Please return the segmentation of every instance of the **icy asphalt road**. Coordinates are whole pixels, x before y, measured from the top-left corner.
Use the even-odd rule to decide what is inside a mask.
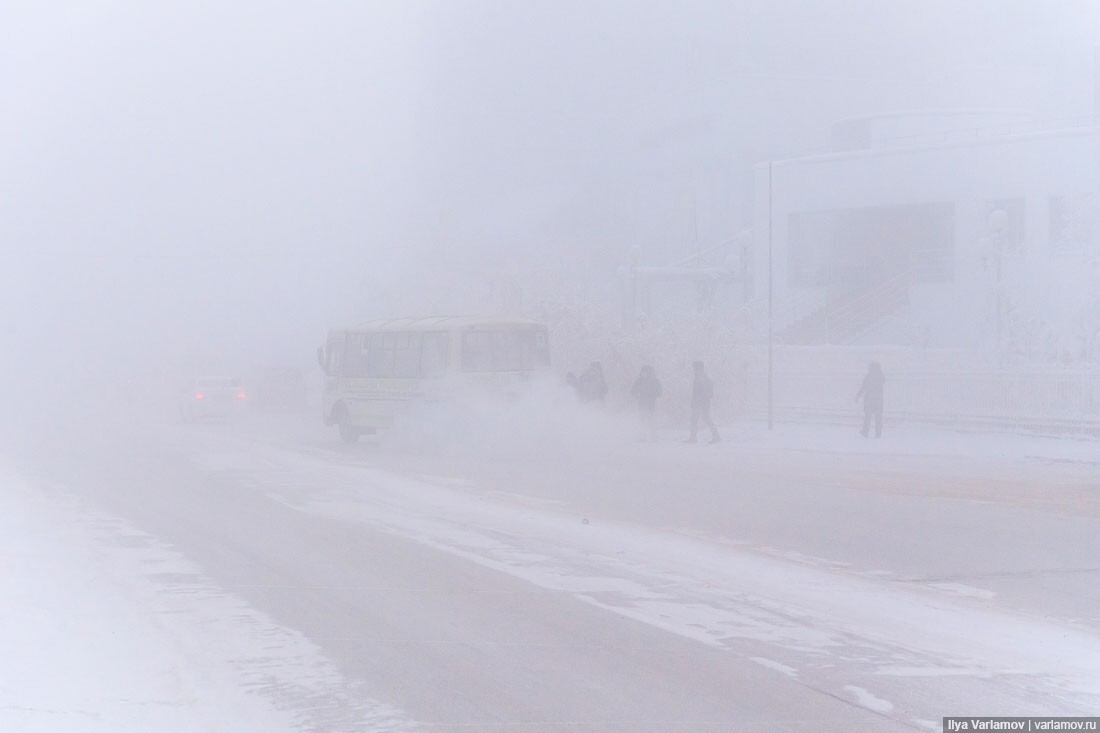
[[[118,423],[96,435],[59,434],[21,455],[36,477],[60,485],[169,544],[200,567],[219,589],[314,642],[361,694],[386,703],[427,730],[936,730],[940,716],[951,714],[1088,714],[1100,707],[1100,614],[1097,610],[1100,524],[1088,466],[986,456],[937,460],[905,454],[793,451],[741,436],[720,446],[575,444],[434,452],[339,446],[322,433],[287,422],[137,429]],[[316,730],[354,730],[354,701],[334,696],[309,703],[324,710]],[[166,592],[182,592],[163,578]]]

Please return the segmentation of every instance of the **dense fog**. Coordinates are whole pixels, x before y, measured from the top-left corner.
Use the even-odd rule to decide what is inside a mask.
[[[856,115],[944,109],[1014,109],[1055,124],[1095,114],[1098,11],[1093,2],[860,2],[535,3],[185,3],[7,4],[2,16],[2,145],[5,171],[0,229],[7,251],[2,292],[9,337],[7,372],[54,382],[79,374],[124,380],[153,370],[232,372],[269,361],[307,368],[326,327],[378,317],[500,310],[498,291],[509,287],[576,300],[620,318],[617,270],[633,257],[647,265],[670,265],[754,227],[754,165],[830,150],[831,124]]]
[[[0,3],[0,305],[5,326],[0,433],[1,653],[0,730],[137,731],[398,731],[803,732],[953,730],[944,715],[1095,715],[1100,708],[1100,503],[1097,488],[1100,388],[1100,4],[1093,0],[286,0],[6,1]]]

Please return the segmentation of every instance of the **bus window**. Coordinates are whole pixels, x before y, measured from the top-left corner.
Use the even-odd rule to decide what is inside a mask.
[[[517,368],[525,371],[542,368],[549,366],[549,352],[547,334],[542,331],[515,333],[516,340],[513,348],[514,358],[518,360]]]
[[[545,367],[549,367],[550,363],[549,343],[548,334],[543,330],[533,332],[531,358],[533,363],[536,368]]]
[[[387,378],[393,375],[394,350],[393,334],[370,334],[368,356],[367,375],[376,378]]]
[[[367,348],[367,336],[359,334],[353,334],[348,337],[344,353],[343,376],[350,377],[366,377],[368,356]]]
[[[424,333],[422,342],[420,368],[420,375],[428,378],[441,376],[445,372],[448,362],[448,344],[447,333]]]
[[[520,369],[515,334],[504,332],[490,333],[490,338],[493,370],[515,370]]]
[[[401,378],[412,378],[419,377],[421,353],[421,333],[399,333],[394,335],[395,351],[393,376]]]
[[[545,332],[537,331],[501,330],[499,331],[468,331],[463,336],[462,368],[466,371],[527,371],[547,366],[549,361],[547,341]]]
[[[463,334],[462,357],[462,367],[464,371],[487,371],[492,370],[493,358],[491,340],[492,333],[484,331],[468,331]]]

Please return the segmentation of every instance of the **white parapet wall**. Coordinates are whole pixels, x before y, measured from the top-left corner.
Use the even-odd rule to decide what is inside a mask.
[[[799,347],[777,346],[773,353],[773,407],[779,420],[814,420],[856,422],[862,414],[855,397],[870,360],[880,361],[886,373],[886,418],[893,422],[915,421],[969,427],[1100,432],[1100,370],[1091,367],[999,364],[991,356],[965,350],[925,349],[898,347]],[[732,413],[758,419],[768,413],[768,376],[766,347],[750,347]]]

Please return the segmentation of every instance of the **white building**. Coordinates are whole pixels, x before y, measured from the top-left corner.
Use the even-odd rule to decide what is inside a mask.
[[[1100,356],[1100,246],[1097,211],[1100,200],[1100,126],[1086,126],[1038,131],[1019,113],[950,112],[883,116],[845,121],[835,128],[834,142],[841,152],[773,162],[756,167],[754,240],[752,269],[755,297],[765,299],[771,286],[778,339],[790,343],[893,344],[995,349],[999,334],[1003,353],[1029,359],[1094,359]]]

